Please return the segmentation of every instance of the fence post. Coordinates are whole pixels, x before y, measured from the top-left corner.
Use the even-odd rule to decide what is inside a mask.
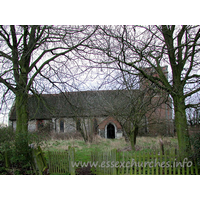
[[[180,157],[181,159],[181,157],[179,153],[180,153],[179,151],[177,159],[178,161],[177,165],[178,163],[178,175],[181,175],[180,171],[181,165],[180,167],[181,161]]]
[[[139,162],[138,160],[139,164],[138,162],[139,166],[139,175],[141,175],[141,152],[139,152]]]
[[[52,171],[52,158],[51,153],[52,152],[48,151],[48,159],[49,171],[50,175]]]
[[[168,172],[169,170],[169,175],[173,174],[172,173],[172,167],[171,156],[171,152],[169,150],[168,154],[169,152],[168,157],[169,161],[168,159],[169,165],[169,169]]]
[[[149,152],[147,152],[147,175],[150,175],[150,165],[149,167],[150,161]]]
[[[146,173],[146,166],[145,161],[146,155],[147,154],[143,153],[143,175],[147,174]]]
[[[68,158],[69,168],[69,172],[71,175],[75,175],[75,165],[73,168],[72,163],[73,162],[74,164],[75,158],[75,152],[74,148],[69,147],[68,150]]]
[[[156,175],[159,175],[158,170],[159,170],[158,165],[159,161],[158,160],[158,151],[156,149],[156,159],[157,163],[155,163],[156,165]]]
[[[133,175],[133,171],[132,158],[132,154],[129,158],[130,162],[130,175]]]
[[[35,146],[29,146],[31,147],[31,151],[32,165],[34,170],[36,174],[38,174],[42,175],[44,171],[47,167],[47,164],[42,151],[39,145],[37,149],[35,148],[33,147]]]
[[[163,174],[163,166],[162,168],[163,160],[163,152],[160,152],[160,163],[159,161],[160,164],[159,169],[161,170],[158,170],[158,174],[161,175]]]
[[[195,167],[195,174],[198,175],[198,168],[196,160],[194,163]]]
[[[165,152],[164,157],[164,163],[165,165],[164,170],[164,174],[167,175],[167,170],[168,172],[167,168],[166,163],[167,165],[168,160],[167,162],[167,152]]]
[[[115,149],[114,148],[111,152],[111,162],[115,163],[113,164],[115,165],[111,167],[111,174],[116,175],[117,174],[116,171],[116,167],[115,166],[116,162],[116,158],[117,150]]]
[[[150,154],[152,161],[153,159],[153,164],[151,170],[151,174],[154,175],[155,173],[155,166],[154,159],[155,161],[155,156],[152,151]]]
[[[128,175],[129,171],[129,167],[127,165],[128,160],[129,162],[128,156],[128,152],[126,152],[125,155],[125,163],[123,164],[125,164],[124,168],[125,166],[126,175]]]
[[[138,169],[137,162],[137,157],[135,152],[134,159],[135,163],[134,164],[134,175],[137,175],[137,167]]]

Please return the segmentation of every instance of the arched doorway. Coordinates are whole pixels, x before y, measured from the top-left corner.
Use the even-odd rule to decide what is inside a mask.
[[[107,126],[107,138],[114,139],[115,137],[115,129],[114,124],[113,126],[110,122]]]

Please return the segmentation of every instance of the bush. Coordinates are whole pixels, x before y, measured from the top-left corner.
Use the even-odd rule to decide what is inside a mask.
[[[193,157],[200,165],[200,132],[197,133],[192,135],[191,136],[191,143],[193,151]]]
[[[14,133],[10,127],[0,127],[0,160],[2,167],[4,167],[8,166],[9,163],[8,162],[7,164],[8,160],[7,158],[11,156],[13,147],[14,147],[14,142],[15,138]]]
[[[11,148],[9,147],[12,146],[15,139],[15,135],[11,128],[9,127],[0,127],[0,151],[1,153],[3,149],[4,150]]]
[[[44,133],[37,134],[39,133],[16,134],[10,127],[0,127],[0,174],[9,174],[11,170],[13,171],[11,174],[31,174],[33,173],[32,169],[31,156],[31,149],[28,145],[34,143],[37,147],[41,142],[47,135]]]

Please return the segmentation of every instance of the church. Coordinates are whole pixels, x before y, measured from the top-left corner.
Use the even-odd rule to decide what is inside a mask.
[[[100,90],[96,91],[88,91],[66,92],[58,94],[53,94],[29,95],[28,106],[28,117],[29,115],[28,129],[30,132],[43,130],[59,134],[71,134],[82,131],[88,134],[97,134],[104,138],[121,138],[127,130],[126,127],[128,122],[133,123],[141,114],[140,125],[140,134],[146,135],[151,134],[151,135],[160,134],[160,132],[165,135],[170,135],[173,131],[171,124],[172,124],[172,109],[170,105],[172,102],[168,100],[168,102],[161,102],[162,97],[156,94],[147,101],[146,102],[150,101],[152,105],[148,104],[145,108],[145,101],[148,97],[147,95],[141,97],[142,93],[141,90]],[[9,124],[15,131],[16,127],[16,117],[15,106],[14,103],[9,115]],[[138,102],[143,102],[144,104],[138,104]],[[142,108],[138,108],[139,105]]]

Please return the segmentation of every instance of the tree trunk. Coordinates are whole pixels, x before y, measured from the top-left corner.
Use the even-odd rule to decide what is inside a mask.
[[[138,126],[134,125],[133,125],[133,127],[131,131],[129,136],[130,138],[131,146],[132,150],[135,150],[136,138],[138,134]]]
[[[16,118],[17,122],[16,127],[16,133],[22,133],[24,134],[28,132],[28,114],[27,110],[28,104],[28,94],[19,92],[20,93],[16,93]]]
[[[175,126],[176,132],[178,139],[179,151],[183,159],[184,157],[185,156],[189,156],[189,155],[191,151],[191,147],[189,135],[187,123],[187,121],[185,109],[185,103],[182,97],[176,96],[173,97],[174,102],[175,116]]]
[[[16,131],[15,144],[17,152],[16,153],[20,156],[24,156],[24,159],[26,159],[29,157],[28,153],[28,114],[27,110],[28,104],[28,94],[19,92],[17,93],[16,94],[16,124]]]

